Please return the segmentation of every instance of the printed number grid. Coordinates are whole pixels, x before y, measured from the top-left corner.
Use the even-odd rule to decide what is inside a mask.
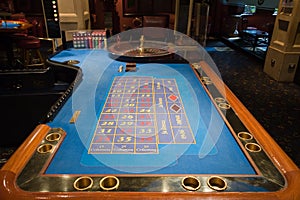
[[[159,153],[158,144],[190,144],[195,143],[194,135],[190,127],[178,89],[177,84],[175,79],[158,79],[150,77],[115,77],[100,115],[89,149],[89,154],[155,154]]]

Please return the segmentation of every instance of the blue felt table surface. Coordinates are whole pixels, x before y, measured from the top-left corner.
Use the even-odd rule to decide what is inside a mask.
[[[125,67],[126,63],[111,59],[107,51],[103,50],[71,49],[60,52],[51,59],[55,61],[62,62],[70,60],[80,60],[78,66],[82,69],[83,75],[83,79],[77,87],[70,98],[56,116],[48,125],[52,127],[62,127],[66,132],[66,137],[59,148],[46,171],[47,174],[150,174],[254,174],[256,173],[239,146],[203,88],[195,74],[188,64],[181,64],[137,63],[137,72],[118,72],[119,66]],[[113,80],[116,76],[129,77],[148,77],[166,79],[175,79],[177,83],[181,99],[191,128],[194,134],[196,142],[195,144],[158,144],[159,153],[155,154],[89,154],[88,151],[100,115]],[[75,124],[68,123],[75,111],[80,111],[80,114]]]

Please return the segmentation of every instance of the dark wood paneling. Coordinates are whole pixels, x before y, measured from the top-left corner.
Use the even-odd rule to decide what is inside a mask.
[[[175,13],[175,0],[123,0],[123,15],[126,16],[133,16],[152,15],[164,13]]]

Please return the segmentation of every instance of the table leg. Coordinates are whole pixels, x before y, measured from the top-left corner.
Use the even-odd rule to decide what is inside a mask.
[[[258,42],[258,38],[260,38],[256,35],[254,38],[253,48],[252,51],[254,52]]]

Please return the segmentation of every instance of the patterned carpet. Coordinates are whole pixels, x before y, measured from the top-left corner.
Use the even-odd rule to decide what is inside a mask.
[[[219,41],[208,41],[206,49],[213,59],[218,67],[224,82],[234,93],[249,110],[288,155],[293,159],[296,164],[300,167],[300,156],[299,152],[300,148],[300,133],[299,129],[300,119],[300,86],[293,83],[282,83],[275,81],[263,72],[263,61],[242,51],[231,48]],[[16,147],[0,147],[0,167],[4,164],[11,155],[15,151]]]

